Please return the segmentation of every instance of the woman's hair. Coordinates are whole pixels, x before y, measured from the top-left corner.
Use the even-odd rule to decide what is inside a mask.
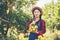
[[[41,8],[39,7],[34,7],[33,9],[32,7],[32,12],[34,15],[34,12],[36,9],[40,11],[41,14],[39,15],[42,16],[42,12],[43,13]]]

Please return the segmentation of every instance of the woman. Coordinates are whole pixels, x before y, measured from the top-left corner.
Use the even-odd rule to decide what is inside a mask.
[[[32,24],[33,24],[37,25],[38,29],[38,32],[32,31],[31,33],[30,31],[29,40],[33,40],[38,39],[39,34],[40,35],[43,36],[43,35],[46,31],[45,21],[41,19],[42,13],[42,9],[38,7],[34,7],[32,10],[33,16],[33,20],[31,20],[28,24],[27,28],[29,29]]]

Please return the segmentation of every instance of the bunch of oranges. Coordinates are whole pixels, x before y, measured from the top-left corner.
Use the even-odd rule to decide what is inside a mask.
[[[41,36],[40,34],[38,37],[38,40],[48,40],[46,38]]]
[[[30,32],[35,31],[37,32],[38,30],[37,31],[38,27],[39,26],[32,24],[29,29]]]

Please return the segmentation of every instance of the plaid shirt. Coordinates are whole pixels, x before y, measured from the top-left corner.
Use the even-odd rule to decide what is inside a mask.
[[[42,20],[42,27],[40,31],[38,31],[38,35],[43,35],[46,31],[46,27],[45,22],[46,21]],[[32,22],[32,20],[28,23],[27,28],[28,30],[30,26],[30,25]],[[39,22],[39,21],[38,20],[38,22]]]

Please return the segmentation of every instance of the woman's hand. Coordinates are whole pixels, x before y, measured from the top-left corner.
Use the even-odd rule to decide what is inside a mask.
[[[31,24],[36,24],[37,21],[40,21],[38,20],[33,20]]]
[[[36,22],[37,21],[32,21],[31,25],[32,24],[35,24]]]
[[[31,27],[32,24],[36,24],[37,21],[35,20],[31,22],[33,23],[30,24]],[[38,35],[38,31],[32,31],[34,30],[30,31],[33,33],[37,33]]]
[[[33,22],[28,26],[32,26],[30,25],[37,23],[35,21],[31,21]]]

